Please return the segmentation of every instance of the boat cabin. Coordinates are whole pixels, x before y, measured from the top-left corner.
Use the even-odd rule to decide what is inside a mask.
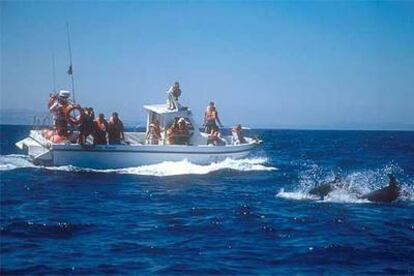
[[[203,135],[200,131],[198,126],[195,122],[191,110],[187,107],[179,105],[178,109],[169,109],[169,104],[159,104],[155,105],[145,105],[144,109],[148,112],[146,129],[148,130],[151,122],[158,121],[160,125],[162,131],[161,136],[162,134],[161,144],[165,144],[166,136],[166,131],[174,122],[180,118],[184,118],[187,124],[190,133],[189,144],[192,145],[205,145],[207,141],[207,135]]]

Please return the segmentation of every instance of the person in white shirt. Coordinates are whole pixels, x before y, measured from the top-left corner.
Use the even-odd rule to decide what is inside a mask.
[[[180,105],[179,107],[178,99],[181,95],[182,92],[181,91],[178,80],[170,87],[170,88],[168,91],[169,101],[169,105],[168,109],[172,110],[177,109],[179,109]]]

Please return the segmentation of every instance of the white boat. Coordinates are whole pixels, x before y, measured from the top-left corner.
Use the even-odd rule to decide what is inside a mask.
[[[246,142],[242,144],[234,144],[231,136],[221,136],[225,145],[219,146],[207,145],[207,134],[200,132],[199,128],[193,119],[193,115],[190,109],[182,106],[177,103],[178,109],[170,110],[168,104],[149,105],[143,106],[148,113],[147,122],[147,130],[151,121],[158,120],[160,124],[161,129],[165,129],[173,123],[176,118],[185,118],[190,128],[190,134],[189,145],[170,145],[165,143],[166,138],[165,132],[161,134],[161,143],[156,145],[146,143],[145,136],[146,132],[125,132],[125,144],[117,145],[93,145],[90,140],[88,145],[81,145],[74,143],[54,143],[44,137],[41,130],[31,130],[28,137],[16,143],[16,146],[23,150],[26,150],[30,158],[34,163],[51,166],[71,165],[76,167],[102,169],[132,167],[142,165],[156,164],[165,161],[180,161],[185,160],[198,164],[206,164],[223,160],[227,158],[238,159],[246,157],[261,141],[257,139],[245,137]]]

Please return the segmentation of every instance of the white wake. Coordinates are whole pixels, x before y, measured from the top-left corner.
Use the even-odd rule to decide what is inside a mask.
[[[117,169],[100,169],[82,168],[71,166],[57,166],[53,167],[37,166],[31,163],[25,155],[2,155],[0,158],[0,171],[5,171],[19,169],[30,168],[52,170],[58,171],[77,172],[113,173],[122,174],[157,176],[198,175],[203,175],[222,170],[227,170],[242,171],[246,172],[251,171],[273,171],[277,168],[267,165],[267,158],[250,158],[237,160],[231,159],[227,159],[222,161],[204,165],[195,164],[186,160],[175,162],[168,162],[168,161],[156,164]]]
[[[10,155],[0,155],[0,171],[5,171],[17,169],[22,168],[35,168],[36,166],[31,163],[28,159],[27,156],[23,155],[12,154]]]

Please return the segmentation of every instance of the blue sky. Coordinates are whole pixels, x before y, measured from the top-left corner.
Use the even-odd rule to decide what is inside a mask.
[[[145,119],[143,104],[164,102],[165,92],[174,80],[180,81],[183,91],[182,102],[191,106],[198,119],[211,99],[217,103],[223,123],[229,125],[239,122],[252,127],[299,128],[414,128],[414,2],[404,2],[214,2],[142,2],[82,1],[78,2],[14,1],[1,1],[1,109],[21,109],[44,110],[48,94],[53,89],[52,70],[52,55],[56,57],[56,80],[58,88],[70,89],[70,80],[66,74],[68,57],[65,21],[70,22],[77,102],[108,114],[116,109],[123,119],[141,121]]]

